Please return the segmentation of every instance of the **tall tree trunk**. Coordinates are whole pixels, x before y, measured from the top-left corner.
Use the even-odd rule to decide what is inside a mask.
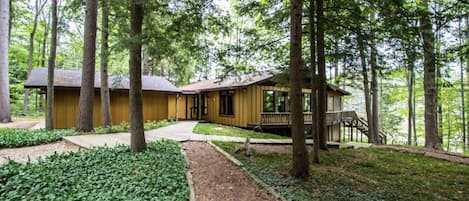
[[[51,7],[50,6],[52,19],[51,28],[51,37],[49,57],[48,64],[48,79],[47,90],[46,123],[46,129],[51,130],[53,129],[53,125],[54,119],[53,120],[54,104],[54,72],[56,59],[57,39],[57,26],[58,22],[57,11],[57,0],[52,0]]]
[[[309,17],[310,28],[309,31],[310,48],[311,72],[311,86],[312,92],[311,90],[310,104],[312,116],[312,120],[311,133],[313,137],[314,142],[313,147],[313,162],[318,164],[320,163],[319,152],[319,140],[318,123],[316,114],[318,109],[317,106],[317,85],[316,64],[317,66],[316,59],[316,40],[315,33],[316,35],[315,24],[315,0],[310,0]]]
[[[47,14],[46,17],[48,19],[45,19],[46,24],[45,26],[43,39],[42,44],[41,61],[40,65],[41,67],[45,67],[46,57],[47,38],[48,36],[50,22],[49,24],[50,17]]]
[[[378,72],[377,55],[377,51],[375,43],[374,34],[372,40],[371,38],[370,52],[370,56],[371,78],[371,86],[372,102],[371,107],[372,105],[372,119],[373,123],[372,124],[373,128],[372,133],[369,134],[373,136],[371,139],[373,141],[370,143],[379,143],[379,138],[378,140],[379,132],[379,105],[378,86],[377,79],[378,75],[377,70]],[[374,14],[372,14],[372,19],[374,22]]]
[[[414,61],[415,61],[414,57],[414,53],[410,53],[409,50],[406,50],[407,64],[408,67],[407,72],[406,78],[408,86],[408,140],[407,144],[410,145],[414,144],[413,143],[412,138],[413,129],[412,131],[413,125],[414,110],[413,99],[414,91],[413,93],[414,85],[414,79],[415,81],[414,74]]]
[[[424,9],[421,16],[420,21],[420,27],[421,33],[423,40],[424,62],[424,79],[425,113],[425,147],[431,149],[441,149],[441,140],[438,134],[437,109],[437,96],[435,70],[435,57],[434,38],[430,13],[428,9],[428,0],[423,0],[421,3],[421,7]]]
[[[464,75],[464,58],[463,54],[461,54],[459,55],[460,71],[460,78],[461,98],[461,109],[462,129],[462,140],[463,144],[465,144],[467,135],[466,131],[466,127],[465,108],[465,98]],[[462,33],[461,24],[461,22],[464,20],[461,18],[458,25],[459,31],[459,43],[462,48],[463,42],[464,44],[463,37],[464,37]]]
[[[130,112],[131,134],[131,148],[132,152],[140,152],[146,150],[146,145],[144,133],[143,120],[142,86],[142,71],[141,60],[142,42],[139,40],[135,40],[130,46],[129,64],[130,86],[129,96],[130,102]],[[144,15],[144,11],[143,6],[140,1],[136,0],[131,0],[131,20],[130,37],[135,38],[141,34],[142,30],[142,24]]]
[[[97,0],[87,0],[86,3],[85,29],[84,30],[83,64],[79,105],[78,116],[77,120],[76,131],[81,132],[89,132],[93,130],[93,102],[94,98],[95,60],[96,47],[97,13]]]
[[[151,70],[150,70],[151,68],[149,64],[149,59],[148,48],[145,44],[143,47],[143,75],[150,75]]]
[[[373,118],[371,106],[371,101],[368,76],[366,61],[366,58],[365,47],[363,39],[361,35],[357,36],[357,37],[361,62],[363,81],[364,92],[365,102],[365,106],[367,118],[368,126],[368,137],[369,143],[374,143],[375,141],[373,133],[374,133]]]
[[[12,0],[9,0],[8,5],[8,13],[9,11],[8,16],[9,14],[8,19],[8,45],[10,44],[11,38],[11,31],[13,27],[12,24],[13,26],[13,19],[14,15],[13,17],[14,8],[12,4]]]
[[[9,12],[10,0],[1,0],[0,3],[0,122],[6,123],[7,122],[11,122],[10,104],[9,81],[9,66],[8,55],[9,33],[9,18],[10,10]]]
[[[469,47],[469,14],[466,14],[465,19],[466,17],[466,39],[465,44],[466,42],[466,47]],[[468,57],[466,53],[466,78],[467,84],[469,87],[469,55]],[[467,147],[469,150],[469,133],[467,136],[466,134]],[[469,105],[469,98],[466,98],[466,106]],[[466,131],[468,131],[469,129],[469,124],[466,124]]]
[[[292,127],[291,125],[293,148],[293,160],[291,172],[292,176],[298,178],[304,178],[309,177],[309,170],[308,153],[306,148],[304,128],[304,120],[302,98],[301,76],[300,72],[301,60],[301,44],[302,27],[301,23],[302,15],[302,10],[303,0],[291,0],[291,18],[290,41],[290,78],[291,115]]]
[[[412,78],[411,80],[413,88],[413,98],[412,103],[413,107],[412,118],[413,138],[413,145],[415,146],[419,145],[417,144],[418,140],[417,138],[416,121],[416,117],[415,119],[416,113],[416,91],[415,87],[416,83],[415,78],[415,71],[412,71]]]
[[[112,122],[110,102],[110,96],[108,78],[108,57],[109,53],[108,46],[108,26],[109,6],[107,0],[102,0],[102,16],[101,39],[101,62],[100,67],[101,89],[100,87],[101,102],[102,122],[103,126],[108,128],[112,127]]]
[[[317,79],[318,83],[317,89],[318,89],[317,97],[318,95],[318,106],[317,115],[319,138],[319,143],[320,149],[324,150],[328,150],[327,143],[328,138],[326,124],[326,106],[327,102],[326,83],[326,76],[325,53],[324,30],[325,23],[324,25],[323,4],[323,0],[317,0],[316,8],[317,20],[317,43],[318,71],[318,75]]]
[[[39,1],[41,0],[36,0],[35,3],[35,14],[33,22],[33,26],[32,30],[30,34],[29,43],[28,67],[27,76],[30,74],[33,67],[34,45],[34,41],[37,28],[37,24],[38,22],[39,16],[47,1],[41,2]],[[22,114],[26,115],[28,111],[29,99],[29,88],[25,88],[24,95],[23,107]]]

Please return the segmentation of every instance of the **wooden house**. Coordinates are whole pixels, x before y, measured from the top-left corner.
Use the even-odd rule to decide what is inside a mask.
[[[78,114],[78,106],[82,73],[78,70],[55,69],[54,74],[54,120],[53,124],[54,128],[71,128],[76,126],[76,121]],[[170,114],[173,113],[176,107],[176,103],[170,102],[169,99],[175,99],[180,90],[163,77],[147,76],[142,76],[143,102],[143,111],[144,121],[157,121],[170,118]],[[121,75],[109,75],[110,96],[112,120],[113,124],[119,124],[123,122],[130,122],[129,107],[129,81],[127,76]],[[25,88],[38,88],[45,92],[47,88],[47,75],[48,73],[46,68],[36,68],[30,74],[25,84]],[[102,125],[101,116],[100,85],[100,75],[97,71],[95,75],[95,91],[93,113],[93,123],[94,127]]]
[[[269,72],[259,72],[237,77],[231,77],[220,80],[208,80],[197,82],[184,86],[180,87],[182,94],[178,102],[178,119],[203,120],[216,123],[246,128],[267,130],[271,132],[280,133],[278,132],[287,133],[291,124],[289,104],[289,88],[280,86],[273,78],[275,73]],[[327,85],[327,130],[330,141],[340,141],[341,124],[345,113],[343,110],[343,96],[351,94],[350,93],[332,85]],[[306,126],[311,125],[312,114],[310,104],[310,97],[311,89],[303,88],[304,117]]]

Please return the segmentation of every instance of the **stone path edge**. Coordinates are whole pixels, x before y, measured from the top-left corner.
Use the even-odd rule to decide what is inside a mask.
[[[190,193],[189,196],[189,201],[196,201],[196,198],[194,184],[192,177],[192,175],[190,169],[190,163],[186,153],[184,149],[181,144],[181,151],[183,155],[187,165],[186,177],[188,184]]]
[[[269,193],[275,197],[279,200],[283,201],[287,201],[287,199],[286,198],[282,196],[270,186],[264,182],[255,175],[248,171],[241,162],[225,151],[216,145],[211,142],[213,141],[208,141],[207,143],[212,146],[215,150],[227,158],[227,159],[233,163],[237,166],[238,166],[261,187],[263,188]]]

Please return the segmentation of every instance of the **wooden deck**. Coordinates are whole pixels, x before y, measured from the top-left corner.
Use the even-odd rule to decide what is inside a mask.
[[[248,124],[248,127],[253,128],[257,127],[268,128],[276,128],[289,127],[291,124],[291,112],[279,112],[275,113],[271,112],[265,112],[260,114],[261,122],[252,122]],[[353,119],[355,114],[353,111],[335,111],[333,112],[326,112],[326,123],[328,126],[337,124],[349,119]],[[312,112],[304,112],[304,125],[312,125]]]

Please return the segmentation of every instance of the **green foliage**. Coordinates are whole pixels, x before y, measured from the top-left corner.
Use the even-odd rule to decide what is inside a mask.
[[[161,141],[154,143],[148,143],[148,150],[142,153],[131,153],[129,146],[120,146],[116,148],[96,148],[89,151],[80,151],[76,153],[55,154],[44,159],[40,159],[37,164],[19,164],[13,161],[0,167],[0,200],[9,200],[188,200],[189,191],[185,175],[187,168],[181,149],[178,143],[171,141]]]
[[[44,129],[34,130],[23,129],[9,128],[0,128],[0,148],[11,147],[16,147],[36,145],[51,142],[56,141],[60,139],[64,136],[74,135],[76,133],[70,129],[62,130],[58,130],[48,131]]]
[[[116,125],[111,127],[111,128],[98,127],[94,129],[96,134],[107,134],[112,133],[129,132],[130,130],[130,124],[126,122],[122,122],[120,125]],[[144,124],[144,129],[147,130],[151,130],[170,125],[174,124],[175,122],[167,120],[162,120],[160,121],[148,121],[145,123]]]
[[[291,167],[291,154],[267,153],[261,153],[253,150],[253,157],[248,158],[241,154],[234,153],[235,148],[241,145],[235,143],[221,142],[214,142],[242,162],[246,168],[289,200],[424,200],[465,200],[469,191],[469,167],[467,166],[419,155],[397,152],[385,149],[376,149],[372,148],[362,149],[332,149],[326,152],[320,152],[321,164],[310,165],[312,177],[306,181],[294,179],[285,175]]]
[[[245,137],[249,136],[250,138],[271,139],[288,139],[288,137],[273,134],[267,133],[256,132],[251,130],[244,129],[236,127],[221,125],[222,124],[204,123],[198,123],[194,129],[193,132],[198,134],[213,135],[226,136],[241,137]]]

